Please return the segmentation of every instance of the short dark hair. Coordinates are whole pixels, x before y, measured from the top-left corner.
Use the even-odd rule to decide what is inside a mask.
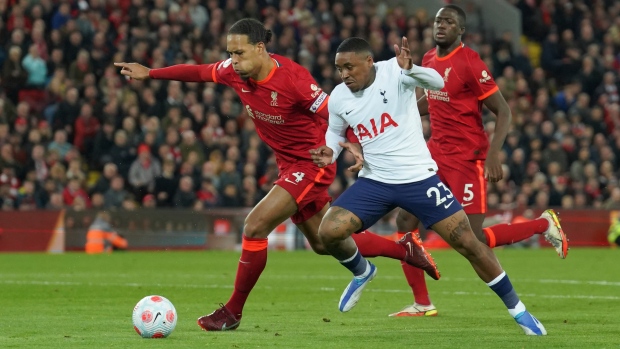
[[[238,21],[231,26],[228,32],[228,35],[247,35],[249,43],[254,45],[260,42],[267,44],[271,41],[272,35],[272,31],[268,29],[259,21],[255,19],[250,18],[246,18]]]
[[[466,23],[466,14],[464,10],[460,7],[456,5],[452,4],[450,4],[442,7],[442,9],[450,9],[456,12],[459,20],[459,26],[464,27]]]
[[[351,37],[344,40],[338,47],[336,53],[345,52],[363,53],[367,53],[372,56],[372,51],[370,45],[367,41],[362,38],[356,37]]]

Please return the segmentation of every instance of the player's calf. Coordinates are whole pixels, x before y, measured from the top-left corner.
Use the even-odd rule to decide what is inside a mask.
[[[458,252],[467,259],[483,281],[488,282],[498,275],[502,272],[501,266],[490,248],[478,240],[472,230],[467,217],[463,210],[461,210],[451,216],[433,225],[431,228],[436,232]]]

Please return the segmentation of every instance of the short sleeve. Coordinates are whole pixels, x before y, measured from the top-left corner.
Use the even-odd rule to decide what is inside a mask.
[[[328,96],[318,85],[312,76],[306,69],[300,66],[295,71],[295,75],[292,81],[296,91],[298,102],[302,109],[307,110],[313,113],[317,113],[322,109],[327,106]]]
[[[499,89],[494,80],[486,64],[482,61],[477,53],[473,52],[473,54],[468,55],[468,62],[464,65],[467,67],[468,73],[466,76],[468,85],[478,98],[478,100],[483,100],[494,93]]]
[[[232,83],[234,77],[233,74],[236,74],[233,69],[231,64],[233,59],[229,58],[229,59],[225,60],[215,63],[211,71],[211,75],[212,81],[216,82],[216,83],[225,85],[230,86]]]

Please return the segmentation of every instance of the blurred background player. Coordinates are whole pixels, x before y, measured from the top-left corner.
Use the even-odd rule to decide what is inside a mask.
[[[465,31],[466,13],[457,5],[447,5],[439,10],[434,21],[433,31],[436,47],[425,54],[421,66],[433,68],[443,76],[445,87],[439,91],[426,90],[425,95],[418,100],[418,108],[421,115],[430,114],[431,128],[431,137],[427,144],[432,156],[439,168],[438,175],[461,203],[476,236],[490,247],[505,245],[528,239],[535,234],[542,234],[554,247],[560,257],[565,259],[568,249],[567,240],[554,210],[547,210],[537,219],[521,223],[496,225],[482,229],[487,209],[487,181],[496,182],[504,178],[499,156],[511,122],[511,110],[495,83],[490,71],[477,53],[460,42]],[[429,298],[423,272],[403,263],[403,270],[414,294],[415,303],[389,316],[436,316],[438,311]],[[419,220],[408,212],[400,210],[396,220],[399,236],[417,229]],[[494,135],[490,145],[482,123],[482,103],[497,116]]]
[[[113,228],[111,224],[111,217],[109,213],[104,211],[98,212],[95,219],[88,229],[86,237],[85,252],[88,254],[97,254],[107,252],[111,252],[114,250],[123,250],[127,249],[128,244],[127,240],[118,234]]]
[[[198,319],[198,323],[204,330],[211,331],[234,330],[240,325],[243,306],[265,267],[267,259],[267,236],[279,225],[289,217],[305,235],[314,251],[319,254],[327,254],[318,236],[318,228],[331,200],[327,190],[335,178],[336,165],[319,169],[311,160],[309,150],[325,144],[324,131],[328,116],[327,107],[328,95],[318,87],[317,83],[306,69],[285,57],[268,53],[266,47],[273,34],[255,19],[242,19],[230,27],[227,37],[227,51],[231,58],[211,64],[197,65],[177,65],[159,69],[151,69],[136,63],[115,63],[117,67],[122,67],[121,74],[137,80],[152,79],[178,80],[188,82],[214,82],[230,86],[237,92],[261,139],[275,151],[279,174],[274,187],[252,210],[246,218],[242,240],[242,251],[238,266],[233,294],[226,304],[212,313]],[[366,257],[383,256],[400,260],[419,266],[433,276],[437,273],[435,265],[426,262],[426,253],[420,243],[409,234],[397,243],[366,231],[355,236],[361,252]]]

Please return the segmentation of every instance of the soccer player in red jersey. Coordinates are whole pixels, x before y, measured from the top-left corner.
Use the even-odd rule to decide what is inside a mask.
[[[117,67],[122,67],[121,74],[139,80],[151,78],[192,82],[215,82],[229,86],[235,90],[256,126],[257,132],[261,139],[275,151],[279,175],[274,187],[261,202],[256,205],[245,220],[242,242],[242,251],[238,266],[233,294],[227,303],[212,313],[198,319],[198,323],[204,330],[211,331],[234,330],[239,326],[244,305],[251,291],[265,267],[267,258],[267,235],[289,217],[304,234],[315,252],[319,254],[328,254],[318,236],[318,228],[331,200],[327,190],[335,176],[336,165],[319,168],[311,161],[310,150],[325,145],[325,127],[328,116],[327,105],[328,95],[320,89],[308,71],[285,57],[268,53],[265,48],[272,35],[261,23],[253,19],[242,19],[230,27],[227,37],[227,52],[231,55],[229,59],[211,64],[195,65],[179,65],[158,69],[150,69],[136,63],[115,63]],[[418,237],[408,233],[398,244],[368,231],[355,237],[361,255],[368,257],[383,256],[401,260],[421,268],[431,275],[438,275],[435,265],[429,261]]]
[[[425,54],[421,66],[433,68],[443,76],[445,87],[439,91],[426,90],[425,95],[418,100],[418,107],[421,115],[430,114],[431,128],[431,137],[427,144],[433,158],[437,163],[441,180],[448,185],[456,198],[460,201],[479,240],[492,247],[511,244],[529,238],[535,234],[542,234],[555,248],[561,259],[566,257],[568,246],[566,237],[562,230],[556,213],[552,210],[547,210],[537,219],[528,222],[496,225],[482,229],[487,208],[486,197],[487,181],[498,182],[503,176],[499,155],[510,126],[511,111],[487,67],[476,52],[461,43],[461,36],[465,30],[466,15],[462,9],[455,5],[446,5],[439,10],[435,18],[433,31],[436,47]],[[415,303],[389,316],[434,316],[438,313],[429,298],[423,272],[403,263],[403,269],[414,294]],[[398,234],[417,230],[419,220],[406,211],[400,210],[397,219]],[[482,124],[482,108],[483,104],[497,116],[495,131],[490,146]]]

